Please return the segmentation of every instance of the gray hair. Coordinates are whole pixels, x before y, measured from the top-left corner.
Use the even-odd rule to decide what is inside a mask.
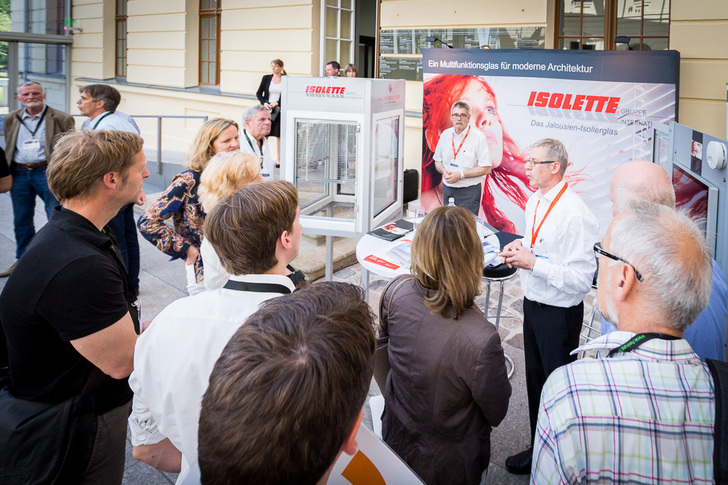
[[[637,290],[648,303],[647,313],[664,316],[664,325],[682,332],[689,326],[706,306],[711,292],[712,272],[711,256],[703,234],[695,222],[688,217],[665,206],[647,202],[632,203],[631,209],[613,221],[609,251],[631,263],[643,276],[643,281],[637,284]]]
[[[549,160],[558,162],[560,166],[560,174],[563,178],[568,164],[568,153],[563,143],[558,140],[550,138],[545,138],[537,141],[530,146],[530,148],[535,148],[539,147],[545,149]]]
[[[267,111],[267,107],[266,109],[264,105],[257,105],[251,106],[244,110],[243,115],[243,119],[242,117],[243,124],[247,121],[252,122],[254,119],[257,113],[263,111]]]
[[[456,108],[460,108],[465,109],[468,115],[470,115],[471,111],[470,105],[464,101],[461,100],[454,102],[451,108],[451,114]]]
[[[18,85],[18,89],[22,87],[28,86],[31,85],[38,85],[43,91],[44,89],[41,83],[37,81],[31,80],[27,80],[27,79],[23,81]]]

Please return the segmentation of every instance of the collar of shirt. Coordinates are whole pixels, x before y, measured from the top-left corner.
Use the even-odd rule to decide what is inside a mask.
[[[466,125],[460,134],[456,133],[454,127],[453,128],[453,140],[458,141],[459,141],[464,137],[468,130],[468,125]]]
[[[28,113],[26,108],[24,108],[22,114],[21,119],[24,120],[29,120],[34,121],[38,119],[45,113],[47,109],[47,105],[44,105],[43,109],[37,115],[33,116]]]
[[[286,276],[275,274],[250,274],[246,275],[241,275],[231,276],[230,279],[234,281],[253,283],[260,283],[279,284],[288,287],[292,293],[296,289],[291,279]]]
[[[540,188],[536,194],[540,200],[549,202],[553,200],[558,194],[561,189],[566,182],[563,178],[560,182],[544,194]]]
[[[612,358],[621,358],[633,356],[642,360],[671,361],[674,362],[693,362],[700,363],[700,358],[693,350],[685,339],[672,340],[654,339],[648,341],[633,351],[627,353],[617,354]],[[624,331],[615,331],[608,334],[604,335],[582,345],[571,352],[572,355],[581,352],[591,350],[596,350],[600,356],[605,358],[609,351],[623,344],[633,337],[635,333]]]
[[[93,118],[89,118],[89,123],[90,123],[102,116],[103,116],[108,113],[112,113],[109,111],[105,111],[101,113],[100,114]]]
[[[64,208],[59,205],[54,208],[51,218],[50,223],[55,226],[75,236],[77,236],[100,248],[106,248],[112,245],[112,241],[109,235],[99,230],[87,219],[79,214]]]

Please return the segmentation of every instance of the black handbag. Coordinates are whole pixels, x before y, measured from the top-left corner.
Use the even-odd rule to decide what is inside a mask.
[[[104,378],[104,374],[94,367],[80,395],[56,404],[29,401],[12,396],[8,385],[4,385],[0,391],[0,483],[12,485],[80,483],[92,451],[96,430],[96,416],[93,395]]]
[[[271,122],[275,122],[275,121],[278,117],[280,114],[281,109],[279,105],[278,105],[274,107],[273,107],[270,112],[271,118]]]

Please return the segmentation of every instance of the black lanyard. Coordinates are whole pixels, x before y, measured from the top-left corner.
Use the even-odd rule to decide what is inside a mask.
[[[654,339],[673,340],[677,340],[680,338],[678,337],[661,333],[641,333],[636,335],[622,345],[611,350],[607,356],[607,357],[611,357],[618,353],[625,353],[633,351],[648,341]]]
[[[223,288],[239,291],[243,291],[265,293],[274,293],[289,294],[293,292],[286,286],[281,284],[269,283],[242,282],[240,281],[228,280],[228,281]]]
[[[93,130],[95,130],[103,119],[114,113],[111,112],[106,112],[105,114],[98,119],[93,128]]]
[[[35,128],[35,130],[30,130],[23,120],[22,120],[18,114],[16,114],[16,117],[20,122],[30,133],[32,137],[35,137],[35,135],[39,129],[43,121],[47,111],[47,109],[44,109],[42,114],[41,115]],[[27,115],[27,111],[26,109],[26,113]],[[32,117],[31,120],[32,122]]]

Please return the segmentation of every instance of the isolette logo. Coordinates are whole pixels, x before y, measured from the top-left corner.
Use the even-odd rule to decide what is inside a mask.
[[[311,85],[307,85],[304,92],[308,95],[323,95],[329,97],[343,97],[346,88],[342,86],[333,86]]]
[[[621,98],[604,96],[575,94],[552,92],[554,93],[531,91],[527,106],[545,107],[577,111],[582,111],[602,113],[616,113]]]

